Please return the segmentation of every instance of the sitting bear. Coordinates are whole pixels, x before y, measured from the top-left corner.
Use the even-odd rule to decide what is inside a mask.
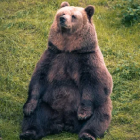
[[[41,138],[50,134],[54,134],[59,133],[63,131],[67,131],[72,133],[76,133],[79,135],[79,139],[86,140],[94,140],[98,137],[102,136],[107,129],[110,123],[111,119],[112,103],[111,104],[110,94],[111,94],[113,85],[112,78],[105,65],[104,61],[103,56],[98,45],[97,37],[94,25],[91,19],[94,13],[94,6],[87,6],[85,9],[80,7],[76,7],[70,6],[68,2],[63,2],[60,9],[57,12],[53,23],[51,27],[49,36],[48,41],[48,49],[46,50],[37,64],[33,74],[30,82],[28,94],[28,98],[23,108],[24,116],[22,127],[22,132],[19,139],[27,140],[32,139],[36,140]]]

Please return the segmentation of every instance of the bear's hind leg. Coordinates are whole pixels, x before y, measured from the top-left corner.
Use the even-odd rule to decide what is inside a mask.
[[[31,140],[29,139],[36,140],[41,139],[43,137],[48,135],[49,134],[55,134],[63,131],[63,128],[64,126],[62,121],[63,119],[60,113],[59,113],[54,110],[49,106],[46,103],[42,102],[38,105],[38,106],[36,110],[29,116],[24,116],[24,118],[22,126],[22,134],[20,135],[20,139],[27,140]]]
[[[42,115],[37,107],[37,110],[33,111],[35,112],[33,113],[32,114],[28,116],[24,116],[23,122],[22,125],[22,132],[20,136],[20,139],[23,140],[29,140],[31,139],[36,140],[44,136],[44,133],[41,125],[41,121],[40,121],[42,117],[43,113]],[[43,111],[42,108],[41,110]]]
[[[80,130],[82,126],[82,124],[79,120],[78,122],[77,113],[76,111],[72,112],[69,112],[65,111],[64,124],[64,130],[68,132],[75,133],[79,133]]]
[[[95,138],[103,136],[104,132],[107,130],[111,120],[111,114],[112,106],[110,98],[108,98],[108,99],[105,103],[100,106],[94,109],[93,114],[91,118],[87,120],[85,124],[81,130],[79,134],[79,136],[80,140],[95,140]]]

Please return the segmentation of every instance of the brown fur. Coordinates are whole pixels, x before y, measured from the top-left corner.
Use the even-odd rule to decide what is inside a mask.
[[[29,87],[28,98],[24,106],[24,118],[22,128],[22,133],[19,138],[27,140],[32,139],[37,140],[49,134],[54,134],[66,131],[79,134],[79,139],[86,140],[94,140],[98,137],[102,136],[106,130],[107,130],[111,120],[112,103],[110,97],[112,91],[113,85],[112,78],[106,67],[104,61],[103,56],[98,45],[98,42],[95,27],[92,22],[91,18],[94,13],[94,6],[87,6],[84,10],[84,8],[69,6],[68,2],[62,2],[61,7],[56,14],[54,21],[51,27],[48,42],[48,50],[46,50],[37,64],[30,83]]]
[[[96,47],[98,44],[97,40],[96,33],[94,25],[88,22],[88,19],[86,13],[83,8],[75,7],[77,8],[69,7],[65,7],[61,9],[57,13],[54,22],[51,27],[50,35],[49,36],[49,40],[60,50],[62,50],[70,52],[74,50],[80,49],[81,47],[85,46],[90,45],[91,41],[93,43],[95,43],[92,49],[96,49]],[[81,26],[81,30],[75,33],[76,34],[71,33],[71,32],[67,34],[67,33],[62,34],[61,30],[58,27],[57,18],[61,15],[63,15],[63,13],[67,14],[67,13],[69,14],[69,10],[68,12],[64,10],[70,9],[68,8],[72,8],[73,11],[70,14],[71,15],[73,15],[74,11],[79,11],[83,17],[83,22],[79,21],[78,24],[78,26]]]

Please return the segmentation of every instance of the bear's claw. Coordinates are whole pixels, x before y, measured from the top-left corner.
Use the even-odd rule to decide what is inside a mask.
[[[81,120],[85,120],[91,117],[91,114],[78,114],[78,119]]]
[[[80,106],[78,110],[78,119],[81,120],[85,120],[91,117],[92,113],[92,112],[91,108],[85,109]]]
[[[36,108],[37,105],[37,101],[33,103],[27,103],[24,108],[23,111],[26,116],[28,116],[32,113],[33,113]]]
[[[24,140],[35,139],[35,135],[36,135],[35,131],[27,131],[23,133],[20,135],[20,140]]]
[[[89,134],[88,133],[84,133],[80,136],[80,140],[95,140],[95,138]]]

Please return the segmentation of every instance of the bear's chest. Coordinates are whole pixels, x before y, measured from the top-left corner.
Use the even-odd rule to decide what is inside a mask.
[[[49,63],[51,63],[50,66],[48,74],[48,78],[47,76],[49,82],[57,81],[68,80],[74,80],[77,84],[79,81],[79,74],[80,76],[79,72],[80,66],[78,62],[78,56],[75,55],[77,54],[62,53],[57,55],[56,55],[54,59]]]

